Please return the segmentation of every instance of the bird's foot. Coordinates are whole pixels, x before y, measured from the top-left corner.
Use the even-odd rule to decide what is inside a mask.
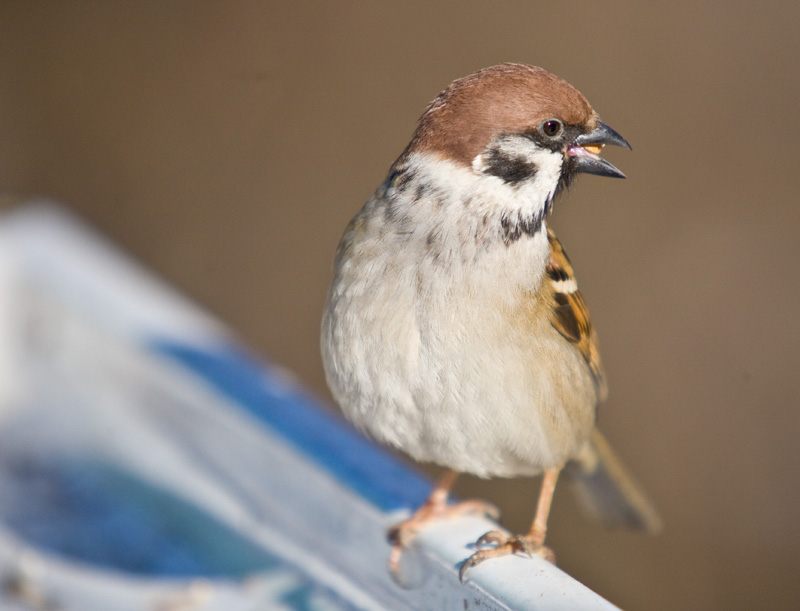
[[[539,555],[555,565],[555,556],[552,550],[544,545],[544,537],[533,533],[526,535],[509,536],[499,531],[489,531],[476,541],[476,547],[483,548],[487,546],[495,546],[484,549],[479,549],[462,563],[459,574],[460,580],[464,581],[467,570],[489,559],[520,553],[530,556]]]
[[[418,509],[410,518],[392,526],[388,532],[388,539],[393,546],[389,560],[389,570],[396,581],[400,582],[400,560],[403,550],[420,530],[429,523],[433,521],[452,519],[465,516],[484,516],[496,520],[499,516],[499,510],[495,505],[481,500],[469,500],[447,505],[446,503],[427,502]]]

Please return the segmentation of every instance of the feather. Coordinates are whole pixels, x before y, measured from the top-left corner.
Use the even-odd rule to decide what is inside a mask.
[[[585,513],[595,521],[608,527],[624,527],[656,534],[662,530],[663,523],[655,507],[613,451],[603,435],[596,428],[580,453],[567,464],[564,471]]]
[[[607,387],[598,348],[597,336],[592,327],[589,311],[578,288],[570,261],[560,242],[548,226],[548,238],[550,249],[550,258],[547,270],[547,274],[553,293],[551,323],[561,335],[576,347],[582,354],[593,377],[599,401],[604,400],[607,394]]]

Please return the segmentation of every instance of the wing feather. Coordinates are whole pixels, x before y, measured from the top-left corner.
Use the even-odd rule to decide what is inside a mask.
[[[607,393],[605,378],[599,354],[597,338],[591,323],[589,311],[578,288],[570,261],[560,242],[548,226],[548,237],[550,248],[550,259],[547,269],[548,278],[552,288],[554,300],[551,321],[554,327],[581,352],[592,374],[599,399],[603,400]]]

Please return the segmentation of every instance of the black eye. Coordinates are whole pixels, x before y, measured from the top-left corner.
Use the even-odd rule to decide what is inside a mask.
[[[563,124],[559,120],[555,119],[550,119],[543,122],[540,126],[540,131],[546,136],[551,138],[555,137],[560,134],[563,128]]]

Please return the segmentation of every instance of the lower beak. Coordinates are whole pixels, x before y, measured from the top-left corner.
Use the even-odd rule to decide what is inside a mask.
[[[576,138],[574,144],[567,149],[567,154],[574,159],[573,168],[575,172],[592,174],[609,177],[626,178],[625,174],[609,162],[599,156],[603,146],[608,145],[620,146],[632,150],[630,145],[618,132],[599,120],[597,126],[591,133],[581,135]]]

